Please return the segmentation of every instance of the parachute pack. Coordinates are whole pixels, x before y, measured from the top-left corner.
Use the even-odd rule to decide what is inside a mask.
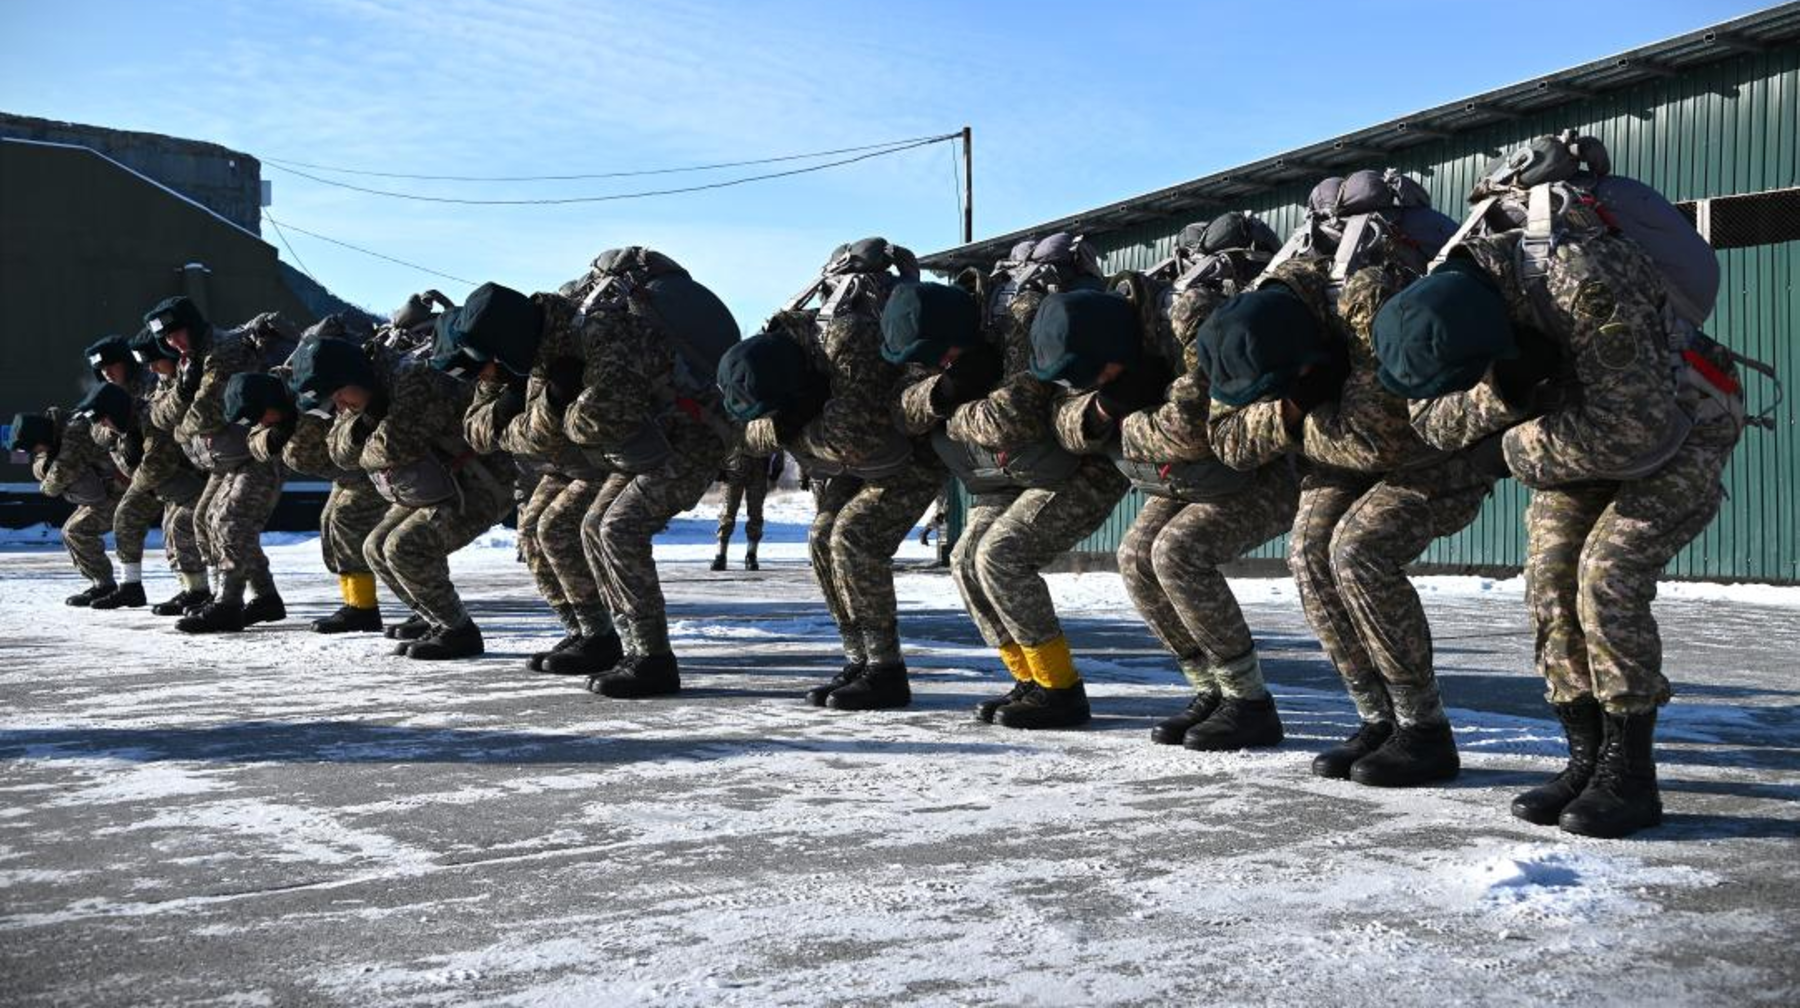
[[[1270,268],[1302,254],[1331,257],[1333,285],[1341,285],[1349,276],[1368,265],[1392,261],[1422,275],[1434,256],[1456,230],[1456,221],[1430,207],[1429,194],[1418,182],[1394,169],[1358,171],[1343,179],[1330,178],[1319,183],[1309,195],[1306,217],[1268,264]]]
[[[695,280],[670,257],[639,245],[604,251],[594,260],[580,305],[584,313],[604,303],[622,304],[657,321],[675,351],[674,386],[684,397],[717,405],[716,376],[720,358],[740,337],[739,327],[729,310],[713,292]]]
[[[1708,361],[1708,352],[1717,349],[1738,364],[1770,378],[1780,388],[1774,367],[1723,347],[1700,330],[1716,304],[1721,272],[1713,249],[1679,210],[1652,186],[1614,173],[1604,143],[1571,130],[1539,138],[1499,159],[1476,184],[1469,198],[1474,208],[1433,261],[1434,268],[1471,236],[1521,232],[1516,247],[1517,272],[1540,311],[1547,309],[1547,277],[1557,244],[1593,233],[1596,227],[1625,235],[1646,253],[1663,279],[1672,374],[1676,386],[1698,395],[1679,396],[1688,426],[1725,414],[1742,424],[1773,428],[1774,404],[1758,416],[1746,417],[1741,384]],[[1672,434],[1659,453],[1665,461],[1685,436],[1686,428]],[[1591,214],[1574,214],[1576,207],[1591,209]]]

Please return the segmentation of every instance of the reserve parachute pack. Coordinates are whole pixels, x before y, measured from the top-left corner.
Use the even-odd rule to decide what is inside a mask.
[[[1776,380],[1775,368],[1726,348],[1700,330],[1716,305],[1721,273],[1715,252],[1684,215],[1657,190],[1640,181],[1613,173],[1609,155],[1601,140],[1569,130],[1553,136],[1541,136],[1498,160],[1469,195],[1473,210],[1433,261],[1434,268],[1471,236],[1520,232],[1515,248],[1516,270],[1546,331],[1553,331],[1547,279],[1557,245],[1605,231],[1621,234],[1642,249],[1664,281],[1664,322],[1668,337],[1671,384],[1679,408],[1671,412],[1669,427],[1658,446],[1611,477],[1619,479],[1641,478],[1661,468],[1679,449],[1694,425],[1727,417],[1737,424],[1773,428],[1773,408],[1747,418],[1742,385],[1714,360],[1719,356]]]
[[[583,315],[603,305],[617,305],[654,321],[673,351],[674,364],[664,394],[666,410],[660,417],[648,418],[642,428],[615,452],[608,453],[608,463],[626,472],[650,472],[665,466],[673,452],[659,421],[676,410],[707,426],[726,444],[735,443],[737,435],[726,420],[716,378],[720,357],[741,338],[739,328],[728,308],[712,291],[696,281],[670,257],[642,246],[630,246],[604,251],[593,261],[589,273],[576,284]]]
[[[1334,292],[1348,277],[1366,266],[1393,261],[1414,273],[1423,274],[1437,252],[1457,229],[1455,221],[1431,207],[1429,195],[1417,181],[1391,168],[1382,171],[1362,170],[1341,179],[1329,178],[1319,183],[1309,194],[1305,218],[1269,263],[1269,269],[1299,255],[1325,256],[1332,260],[1331,274]]]
[[[770,327],[779,326],[808,342],[819,345],[824,327],[835,318],[860,316],[877,325],[890,294],[901,284],[920,282],[921,272],[913,252],[882,237],[870,237],[838,246],[825,263],[818,278],[788,301]],[[883,443],[856,464],[840,464],[808,456],[800,459],[803,469],[815,478],[847,474],[874,481],[891,478],[905,472],[914,462],[913,442],[894,424],[885,429]]]

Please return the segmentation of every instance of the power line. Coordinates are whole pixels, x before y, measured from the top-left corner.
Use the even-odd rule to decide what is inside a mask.
[[[411,268],[422,272],[474,286],[476,282],[393,257],[288,224],[287,228],[302,234],[367,255]],[[283,225],[265,212],[262,216],[276,226],[279,231]]]
[[[316,283],[318,283],[317,278],[312,275],[293,248],[284,231],[277,221],[265,214],[264,217],[274,226],[279,238],[301,272]]]
[[[915,137],[873,144],[773,157],[692,166],[593,173],[554,175],[494,176],[466,175],[435,175],[387,172],[338,167],[264,156],[261,161],[272,165],[370,177],[433,181],[494,182],[563,181],[617,178],[686,173],[786,162],[868,151],[943,139],[939,137]]]
[[[415,201],[464,205],[560,205],[607,202],[695,192],[733,187],[753,182],[798,175],[849,164],[955,139],[960,134],[944,134],[816,165],[710,183],[656,190],[614,194],[556,198],[518,199],[477,199],[431,196],[371,188],[320,177],[270,161],[270,167],[324,184],[367,194]]]

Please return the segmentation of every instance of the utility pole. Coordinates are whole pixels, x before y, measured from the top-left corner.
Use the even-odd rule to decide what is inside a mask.
[[[973,214],[972,205],[973,191],[972,168],[972,127],[965,125],[961,134],[963,157],[964,180],[963,239],[965,245],[973,242]]]

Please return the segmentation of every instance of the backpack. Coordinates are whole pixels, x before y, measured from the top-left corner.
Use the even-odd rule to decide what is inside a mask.
[[[1417,181],[1393,169],[1358,171],[1343,179],[1329,178],[1319,183],[1309,195],[1307,216],[1269,263],[1269,269],[1299,255],[1330,256],[1334,292],[1351,275],[1368,265],[1392,261],[1417,274],[1423,274],[1434,256],[1456,231],[1456,221],[1430,207],[1429,194]]]
[[[583,313],[603,303],[621,304],[656,321],[676,353],[671,383],[682,396],[718,408],[716,377],[721,356],[740,339],[740,329],[725,303],[667,256],[639,245],[605,251],[595,259],[581,307]]]
[[[1273,229],[1251,212],[1231,211],[1208,222],[1187,225],[1180,234],[1176,255],[1144,272],[1126,271],[1108,278],[1108,287],[1137,305],[1155,342],[1176,362],[1183,361],[1182,347],[1172,328],[1172,307],[1180,293],[1202,286],[1229,296],[1247,289],[1250,282],[1267,268],[1281,244]]]
[[[299,330],[277,312],[265,312],[254,317],[237,330],[257,352],[263,370],[278,367],[287,362],[299,345],[301,335]]]
[[[892,290],[900,283],[917,282],[921,275],[915,255],[907,248],[893,244],[879,236],[839,245],[828,259],[819,277],[786,304],[784,311],[806,311],[815,298],[820,302],[815,318],[821,323],[842,315],[861,313],[878,319]]]

